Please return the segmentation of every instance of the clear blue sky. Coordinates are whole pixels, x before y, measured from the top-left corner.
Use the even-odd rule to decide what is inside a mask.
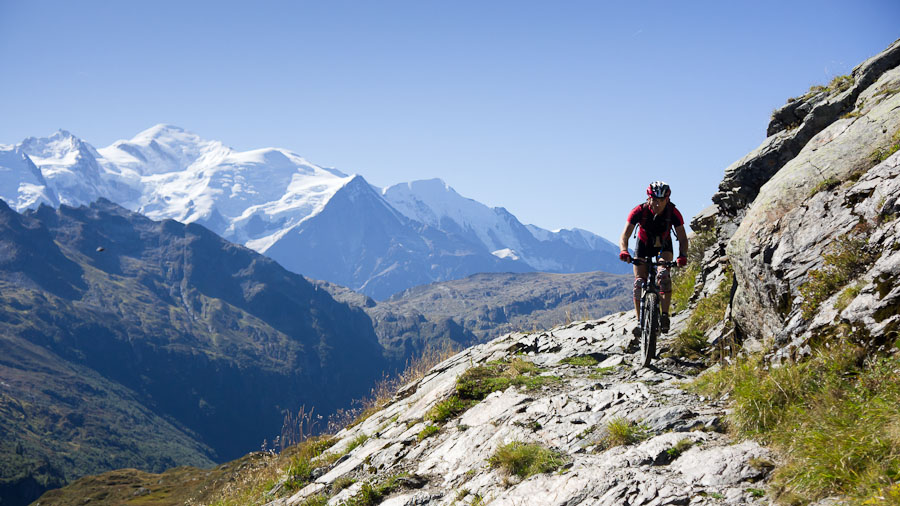
[[[173,124],[240,150],[272,146],[292,149],[314,163],[360,174],[377,186],[439,176],[464,195],[492,206],[504,206],[524,222],[552,229],[582,227],[616,241],[628,210],[641,200],[648,181],[662,178],[673,185],[673,199],[689,218],[707,206],[727,166],[760,144],[771,112],[789,98],[844,74],[900,37],[900,2],[894,0],[820,1],[481,1],[99,2],[0,0],[0,143],[9,144],[64,128],[100,148],[159,123]]]

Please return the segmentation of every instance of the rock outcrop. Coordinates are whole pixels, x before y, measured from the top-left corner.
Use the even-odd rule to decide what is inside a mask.
[[[389,476],[405,473],[405,486],[381,504],[397,506],[471,504],[479,499],[493,505],[556,504],[579,505],[756,504],[773,459],[768,450],[751,441],[736,443],[723,433],[724,403],[711,402],[683,389],[684,380],[697,372],[696,365],[670,358],[659,360],[657,368],[639,369],[630,332],[634,317],[624,312],[606,319],[580,322],[533,334],[514,333],[468,349],[442,363],[421,379],[401,389],[393,401],[363,423],[338,433],[330,453],[346,454],[310,484],[292,496],[271,501],[270,506],[297,505],[352,478],[356,483],[330,498],[328,504],[342,504],[370,484],[386,481]],[[518,359],[545,368],[543,386],[532,388],[514,386],[493,392],[463,413],[441,422],[429,420],[435,407],[456,394],[458,378],[472,368]],[[538,445],[558,454],[559,470],[520,479],[488,464],[497,449],[514,442]],[[624,421],[632,423],[642,435],[630,444],[614,446],[607,443],[609,422]],[[570,365],[591,356],[597,365]],[[676,331],[683,323],[683,318],[675,322]]]
[[[878,55],[857,66],[850,75],[835,79],[830,86],[815,88],[803,98],[793,100],[775,112],[768,129],[769,137],[755,150],[729,167],[713,200],[714,204],[692,220],[692,229],[716,237],[706,255],[695,298],[712,291],[724,277],[726,264],[734,270],[735,290],[730,314],[742,339],[786,344],[805,332],[812,320],[799,289],[809,281],[811,272],[822,269],[825,255],[834,254],[838,239],[856,238],[869,241],[866,249],[881,257],[862,278],[889,277],[883,266],[892,261],[896,236],[892,229],[897,157],[886,157],[900,142],[900,40]],[[820,305],[825,314],[815,317],[815,327],[836,323],[833,299]],[[865,318],[857,317],[853,320],[868,321],[866,332],[883,333],[891,324],[874,326]],[[870,293],[874,287],[862,286],[862,293]]]
[[[767,129],[767,139],[756,149],[727,168],[718,192],[711,198],[724,216],[738,217],[756,197],[762,185],[790,161],[800,153],[811,139],[844,115],[859,107],[861,97],[864,104],[868,95],[863,94],[888,71],[900,65],[900,40],[878,55],[857,66],[849,76],[838,78],[828,87],[817,87],[804,97],[793,99],[775,112]]]

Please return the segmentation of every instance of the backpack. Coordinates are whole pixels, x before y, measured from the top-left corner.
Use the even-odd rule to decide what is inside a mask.
[[[647,203],[645,202],[640,205],[641,209],[641,214],[639,227],[635,227],[635,236],[638,237],[638,230],[642,229],[647,233],[648,242],[654,242],[653,238],[650,234],[651,231],[656,232],[662,242],[669,238],[672,228],[672,222],[673,210],[676,206],[670,200],[662,215],[662,221],[654,220],[654,216]],[[663,226],[655,229],[650,226],[655,223],[662,223]]]

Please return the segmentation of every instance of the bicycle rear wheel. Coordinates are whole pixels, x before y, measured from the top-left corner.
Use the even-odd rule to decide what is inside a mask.
[[[655,356],[656,340],[659,329],[659,315],[658,294],[652,293],[648,293],[645,298],[645,307],[642,313],[644,321],[642,323],[641,351],[640,360],[642,366],[648,367]]]

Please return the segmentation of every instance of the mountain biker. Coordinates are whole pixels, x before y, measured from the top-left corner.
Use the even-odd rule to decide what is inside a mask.
[[[654,181],[647,187],[647,201],[633,208],[627,218],[627,222],[620,239],[620,260],[630,263],[632,258],[628,250],[629,237],[636,226],[639,226],[635,257],[649,259],[659,254],[666,261],[673,261],[673,246],[670,230],[674,227],[679,245],[679,255],[676,262],[679,267],[685,266],[687,262],[688,240],[684,227],[684,221],[681,214],[670,200],[671,190],[667,183],[660,181]],[[657,278],[659,282],[661,305],[660,330],[663,334],[668,332],[670,324],[668,311],[671,299],[671,278],[668,268],[659,265]],[[633,266],[635,278],[633,291],[635,311],[639,322],[640,318],[640,299],[642,289],[648,278],[648,266],[643,264]],[[640,335],[641,330],[640,325],[632,331],[636,337]]]

